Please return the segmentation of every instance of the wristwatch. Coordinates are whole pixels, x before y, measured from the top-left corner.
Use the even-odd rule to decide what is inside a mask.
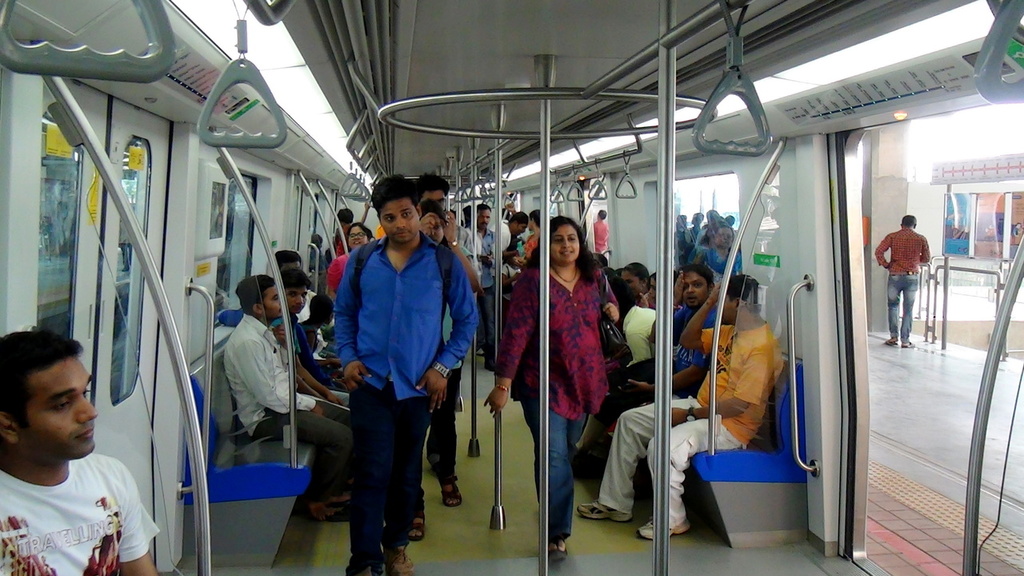
[[[445,379],[449,378],[451,374],[451,370],[439,362],[435,361],[431,367],[442,375]]]
[[[697,419],[694,413],[694,409],[692,406],[687,409],[687,412],[686,421],[689,422],[695,421]]]
[[[456,247],[458,246],[458,242],[459,241],[455,240],[449,243],[451,247]]]

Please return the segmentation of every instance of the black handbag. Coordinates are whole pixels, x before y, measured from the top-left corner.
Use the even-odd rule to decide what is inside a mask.
[[[607,290],[607,278],[602,274],[599,280],[599,290],[601,298],[601,314],[598,326],[600,334],[603,354],[606,360],[621,360],[631,353],[623,333],[609,317],[604,313],[604,306],[608,303]]]

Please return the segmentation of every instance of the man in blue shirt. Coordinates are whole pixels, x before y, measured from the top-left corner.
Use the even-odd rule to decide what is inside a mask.
[[[399,176],[390,176],[375,185],[371,201],[387,236],[381,240],[363,247],[350,258],[335,304],[337,349],[351,393],[350,400],[355,448],[355,473],[351,509],[351,557],[346,576],[381,575],[386,567],[389,576],[413,575],[415,567],[404,552],[422,479],[422,451],[431,411],[445,400],[449,371],[468,353],[478,320],[476,305],[464,268],[452,265],[447,295],[436,252],[443,249],[421,233],[415,183]],[[446,304],[453,322],[449,341],[442,340],[442,318]],[[360,273],[356,273],[361,251],[369,251]]]
[[[485,361],[484,365],[487,370],[493,370],[495,357],[495,320],[496,268],[493,257],[495,237],[494,231],[489,228],[491,217],[491,208],[486,204],[479,204],[476,208],[476,233],[474,237],[478,270],[482,292],[478,299],[480,320],[477,333],[477,339],[479,346],[483,349]]]

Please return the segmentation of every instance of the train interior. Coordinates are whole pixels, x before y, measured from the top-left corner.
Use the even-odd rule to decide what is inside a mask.
[[[1016,421],[1024,369],[1024,308],[1017,309],[1024,217],[1024,103],[1020,33],[998,48],[995,78],[1006,90],[996,104],[983,97],[979,69],[1000,20],[1020,24],[1024,2],[989,0],[784,0],[636,3],[276,0],[92,0],[70,4],[45,0],[0,1],[0,319],[5,333],[40,326],[79,340],[95,383],[97,452],[116,456],[129,467],[159,528],[152,548],[160,573],[203,574],[204,555],[218,574],[335,574],[348,563],[348,524],[316,522],[292,509],[304,479],[284,447],[247,443],[235,425],[222,361],[239,279],[272,269],[272,250],[297,250],[320,293],[341,207],[348,207],[372,229],[379,223],[368,201],[374,179],[390,174],[439,174],[451,180],[453,209],[485,202],[573,217],[591,231],[599,210],[608,213],[611,267],[639,261],[657,270],[675,216],[716,211],[737,221],[732,253],[761,284],[761,316],[785,347],[789,371],[778,383],[760,447],[745,450],[726,473],[698,463],[686,494],[695,529],[667,540],[672,573],[964,575],[966,555],[978,575],[1024,574],[1024,486]],[[495,378],[473,354],[462,379],[458,471],[464,505],[443,507],[436,478],[425,472],[426,537],[409,547],[420,574],[543,574],[529,432],[515,405],[503,420],[501,506],[495,500],[495,426],[482,403]],[[652,544],[634,533],[656,511],[650,497],[638,501],[631,524],[574,519],[569,560],[549,570],[561,574],[657,573]],[[906,213],[916,215],[933,257],[922,265],[910,349],[887,346],[886,271],[875,264],[875,249]],[[674,182],[664,194],[659,121],[659,66],[651,55],[670,42],[676,80]],[[204,554],[187,446],[193,420],[203,429],[212,545]],[[102,58],[167,51],[168,67],[148,80],[131,79],[140,58],[117,65]],[[708,154],[693,143],[696,131],[708,140],[763,143],[757,152]],[[717,97],[738,62],[755,95]],[[539,142],[541,100],[551,102],[551,149]],[[599,479],[576,480],[576,503],[595,500]],[[162,12],[174,42],[153,40]],[[183,383],[175,346],[176,341],[195,387]],[[815,472],[800,470],[790,452],[799,453]],[[84,45],[99,56],[77,60]],[[183,402],[183,388],[201,404]]]

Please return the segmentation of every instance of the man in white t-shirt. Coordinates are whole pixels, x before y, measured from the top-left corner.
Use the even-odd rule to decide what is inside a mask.
[[[112,458],[94,453],[93,427],[97,412],[88,399],[91,377],[78,358],[82,350],[80,343],[46,331],[13,333],[0,338],[0,370],[5,376],[0,382],[0,497],[0,576],[158,576],[148,550],[158,530],[142,504],[135,481],[123,464]]]

